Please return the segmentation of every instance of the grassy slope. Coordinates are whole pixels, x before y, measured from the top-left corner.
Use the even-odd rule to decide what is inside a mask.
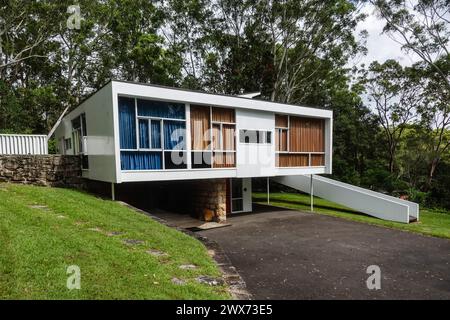
[[[180,232],[162,225],[117,203],[106,201],[74,190],[4,184],[0,184],[0,299],[207,299],[230,298],[224,287],[213,287],[196,283],[195,278],[200,275],[220,276],[219,272],[202,243]],[[81,269],[81,290],[67,290],[66,285],[67,277],[66,270],[69,265],[78,265]],[[168,257],[155,257],[145,252],[151,248],[168,253]],[[143,244],[131,246],[123,243],[123,239],[133,239],[144,240]],[[182,264],[195,264],[199,268],[194,270],[181,270],[178,266]],[[183,286],[172,284],[173,277],[186,280],[187,284]],[[30,208],[30,205],[46,205],[48,209]],[[113,230],[124,234],[113,236],[106,235]],[[99,227],[99,231],[88,230]]]
[[[382,220],[375,218],[359,214],[352,210],[326,200],[318,198],[314,198],[315,208],[315,212],[334,216],[356,221],[379,225],[399,229],[411,231],[423,234],[445,238],[450,238],[450,213],[431,210],[420,210],[420,222],[416,223],[406,224]],[[310,210],[310,199],[309,195],[296,193],[271,193],[270,196],[271,205],[293,209],[308,211]],[[253,193],[254,201],[265,204],[267,195],[264,193]]]

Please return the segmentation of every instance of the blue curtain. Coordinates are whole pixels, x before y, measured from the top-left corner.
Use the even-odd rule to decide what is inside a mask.
[[[120,145],[120,149],[136,149],[136,134],[135,111],[134,98],[118,97],[119,115],[119,123]]]
[[[161,148],[161,124],[159,120],[152,120],[151,123],[151,138],[152,148],[157,149]]]
[[[139,122],[139,140],[140,148],[150,148],[149,133],[149,127],[148,120],[142,119],[140,119]]]
[[[185,150],[185,140],[184,136],[185,134],[185,122],[173,121],[164,121],[164,148],[168,150],[174,150],[172,149],[181,150]]]
[[[149,152],[121,151],[121,170],[149,170],[162,169],[162,156],[161,152]]]
[[[137,100],[138,114],[140,116],[148,116],[166,118],[181,119],[185,119],[185,104],[167,102],[161,101],[156,101],[139,99]]]

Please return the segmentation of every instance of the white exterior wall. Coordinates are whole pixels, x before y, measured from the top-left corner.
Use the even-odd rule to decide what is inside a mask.
[[[116,164],[115,131],[113,116],[112,83],[108,84],[86,100],[77,108],[65,116],[55,132],[55,137],[59,142],[61,137],[72,139],[72,130],[71,120],[77,117],[82,113],[86,113],[87,138],[86,142],[89,165],[89,170],[83,170],[83,176],[90,179],[111,182],[116,182]],[[72,149],[65,153],[73,155],[74,141],[72,140]]]
[[[256,177],[273,176],[275,173],[275,144],[274,140],[275,134],[275,117],[273,112],[269,112],[241,109],[236,109],[236,148],[237,156],[236,160],[237,177]],[[272,136],[272,144],[247,143],[241,143],[239,140],[239,134],[240,130],[255,130],[270,131]]]

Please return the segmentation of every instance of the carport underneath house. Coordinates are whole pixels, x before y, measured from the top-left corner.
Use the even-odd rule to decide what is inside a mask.
[[[161,209],[172,212],[190,215],[201,220],[222,222],[226,220],[227,216],[234,213],[248,212],[252,211],[252,184],[250,178],[242,179],[218,178],[220,179],[210,179],[169,181],[124,183],[115,185],[115,199],[126,202],[142,209],[151,211],[151,209]],[[109,184],[98,182],[90,181],[88,187],[90,191],[107,196],[110,196],[110,191]]]

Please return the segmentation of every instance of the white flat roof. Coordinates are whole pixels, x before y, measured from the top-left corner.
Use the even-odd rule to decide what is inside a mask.
[[[223,107],[227,107],[247,109],[265,111],[283,114],[290,114],[322,118],[332,118],[333,113],[331,110],[272,102],[242,97],[208,93],[183,89],[173,88],[161,86],[131,82],[112,80],[113,88],[113,93],[128,96],[132,96],[177,102],[183,102],[193,104],[207,105]]]

